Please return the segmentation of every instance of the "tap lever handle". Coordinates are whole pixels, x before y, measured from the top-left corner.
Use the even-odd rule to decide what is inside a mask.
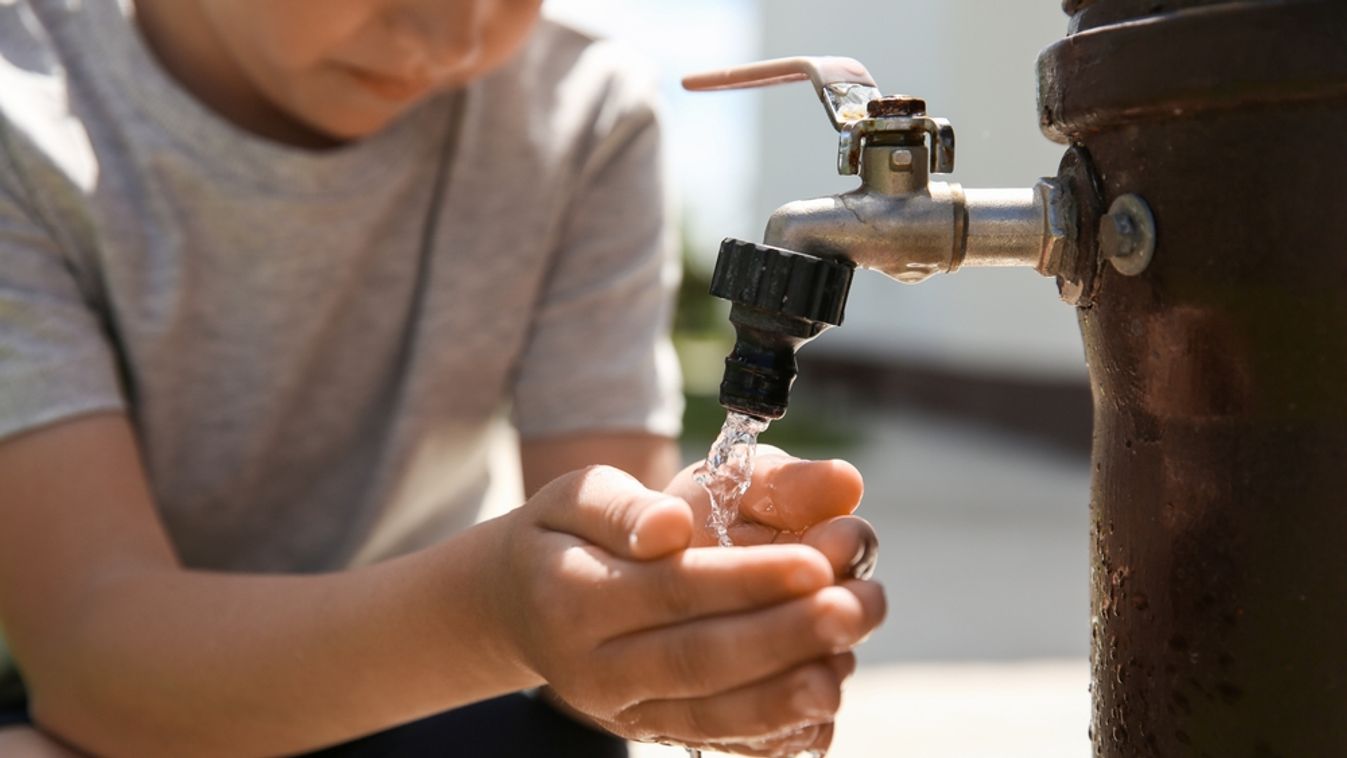
[[[687,76],[682,81],[684,88],[691,91],[704,91],[751,88],[795,81],[810,80],[834,127],[840,131],[845,125],[866,118],[868,102],[881,96],[877,85],[864,65],[852,58],[824,56],[816,57],[799,56],[761,61]]]
[[[682,81],[684,88],[694,91],[752,88],[787,82],[811,80],[818,88],[835,83],[853,83],[878,87],[864,65],[852,58],[824,56],[816,57],[796,56],[760,61],[686,76]]]

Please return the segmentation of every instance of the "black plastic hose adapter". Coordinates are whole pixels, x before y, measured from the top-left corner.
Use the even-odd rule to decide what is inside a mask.
[[[831,326],[841,325],[854,267],[849,261],[820,258],[779,248],[727,238],[722,242],[709,293],[732,303],[729,319],[736,329],[736,344],[725,362],[726,367],[720,391],[720,403],[725,409],[764,419],[779,419],[786,413],[790,388],[797,374],[796,351]]]

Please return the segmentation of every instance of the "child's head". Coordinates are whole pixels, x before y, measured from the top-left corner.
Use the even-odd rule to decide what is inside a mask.
[[[195,4],[193,15],[248,84],[282,113],[323,134],[345,140],[375,132],[430,92],[464,85],[501,65],[516,51],[536,22],[542,0],[157,0],[158,14],[180,13]],[[149,5],[152,0],[139,0],[138,5]]]

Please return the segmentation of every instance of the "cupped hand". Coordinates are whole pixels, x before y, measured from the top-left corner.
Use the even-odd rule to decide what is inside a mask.
[[[796,458],[774,447],[759,445],[750,486],[729,529],[732,544],[743,546],[799,542],[816,548],[828,558],[838,578],[868,578],[873,571],[877,555],[878,539],[871,524],[852,514],[860,503],[864,489],[862,477],[854,466],[842,460],[813,461]],[[717,545],[716,535],[708,525],[710,513],[709,496],[695,478],[700,467],[699,463],[687,467],[679,473],[665,491],[689,503],[693,507],[694,528],[691,543],[697,546]]]
[[[504,545],[499,610],[522,660],[546,681],[560,702],[610,731],[630,739],[669,742],[754,755],[779,755],[789,750],[826,749],[843,682],[855,665],[850,649],[878,625],[886,612],[882,589],[870,581],[836,579],[838,565],[812,544],[764,544],[732,550],[698,547],[703,519],[683,498],[649,490],[616,469],[597,467],[553,481],[513,515]],[[773,507],[786,526],[800,513],[789,496]]]

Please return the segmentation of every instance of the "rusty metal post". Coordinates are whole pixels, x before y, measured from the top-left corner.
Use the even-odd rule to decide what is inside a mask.
[[[1040,113],[1045,132],[1091,157],[1105,204],[1128,192],[1143,196],[1155,215],[1156,243],[1148,268],[1131,278],[1105,265],[1094,282],[1093,304],[1079,312],[1094,393],[1092,600],[1093,736],[1096,757],[1180,756],[1309,758],[1347,755],[1347,3],[1334,0],[1262,2],[1066,0],[1070,33],[1040,57]]]

